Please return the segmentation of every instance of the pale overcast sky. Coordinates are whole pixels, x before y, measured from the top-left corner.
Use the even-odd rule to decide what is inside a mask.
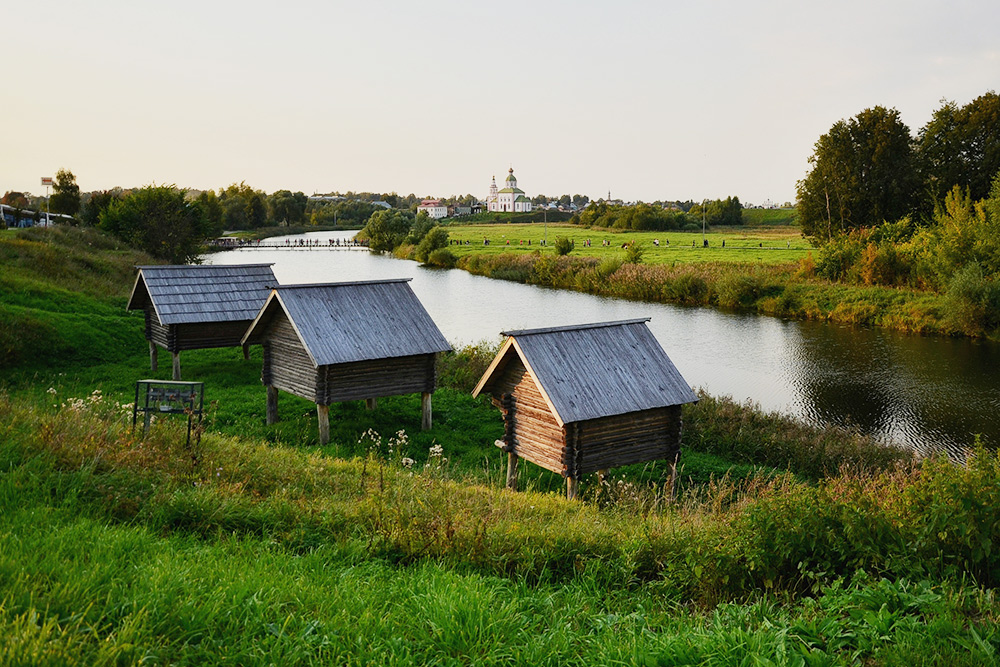
[[[792,200],[816,140],[835,122],[876,105],[896,108],[915,134],[945,98],[963,104],[1000,85],[1000,3],[996,0],[844,0],[828,2],[728,0],[695,2],[542,0],[481,3],[473,0],[280,2],[15,0],[4,4],[0,49],[5,93],[0,104],[0,190],[43,192],[38,180],[64,166],[74,172],[83,191],[159,183],[211,190],[241,181],[264,190],[412,192],[418,195],[486,194],[492,175],[502,182],[510,165],[528,195],[575,193],[635,200],[718,198],[736,194],[745,203]]]

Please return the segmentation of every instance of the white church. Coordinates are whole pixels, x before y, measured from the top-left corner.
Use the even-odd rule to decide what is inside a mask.
[[[498,190],[494,175],[486,202],[488,212],[530,212],[532,208],[532,203],[522,190],[517,187],[517,182],[511,166],[505,182],[505,187]]]

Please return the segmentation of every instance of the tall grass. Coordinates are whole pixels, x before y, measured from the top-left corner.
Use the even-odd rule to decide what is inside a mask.
[[[207,433],[186,447],[181,429],[158,423],[145,438],[130,431],[120,407],[96,394],[50,409],[4,398],[5,462],[10,470],[48,469],[41,474],[59,504],[79,505],[97,517],[142,524],[157,532],[212,538],[224,535],[253,535],[298,551],[362,538],[369,553],[398,562],[421,562],[428,559],[490,575],[511,576],[531,582],[570,580],[587,571],[611,589],[659,580],[677,599],[707,601],[739,599],[767,590],[811,591],[861,569],[877,576],[942,579],[968,577],[992,587],[1000,573],[1000,554],[991,549],[1000,528],[993,516],[1000,473],[996,453],[977,451],[967,467],[940,461],[898,466],[881,472],[849,467],[812,485],[784,476],[718,480],[706,486],[692,487],[676,502],[668,502],[661,490],[612,481],[597,503],[568,503],[556,495],[509,492],[469,476],[455,475],[444,449],[432,447],[421,466],[402,450],[402,433],[391,444],[374,434],[367,436],[367,453],[349,461]],[[16,483],[6,487],[0,502],[16,503]]]
[[[953,316],[963,310],[954,304],[971,303],[984,312],[985,297],[973,302],[967,298],[906,289],[874,286],[860,287],[843,285],[816,278],[811,256],[805,259],[801,266],[727,262],[667,265],[621,264],[611,272],[612,263],[593,257],[555,257],[537,252],[529,253],[471,254],[460,257],[457,266],[472,273],[493,278],[644,301],[712,306],[796,319],[822,320],[924,333],[992,337],[997,336],[996,323],[989,319]]]

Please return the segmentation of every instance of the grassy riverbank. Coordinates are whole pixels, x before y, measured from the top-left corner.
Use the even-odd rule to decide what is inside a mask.
[[[38,230],[28,235],[0,235],[6,285],[0,307],[28,322],[47,322],[46,337],[17,342],[17,330],[6,329],[0,393],[0,664],[668,664],[998,664],[1000,555],[995,550],[1000,461],[982,452],[966,468],[939,461],[916,463],[843,431],[819,429],[708,396],[685,412],[685,452],[680,499],[670,504],[663,499],[664,465],[620,469],[607,487],[586,479],[583,503],[565,502],[559,477],[528,466],[517,495],[502,490],[497,411],[467,394],[491,349],[469,347],[443,359],[433,430],[421,434],[419,397],[386,398],[373,413],[357,402],[331,408],[332,445],[319,448],[312,404],[282,395],[280,424],[265,426],[259,355],[246,362],[233,349],[184,353],[184,376],[205,381],[210,411],[192,446],[185,446],[183,420],[159,420],[146,438],[132,432],[127,407],[135,380],[149,375],[140,317],[123,311],[140,256],[131,255],[82,230]],[[77,347],[84,317],[92,317],[93,351]],[[99,325],[116,342],[99,346]],[[38,262],[50,248],[62,262]],[[106,268],[94,277],[85,258]]]
[[[708,247],[703,247],[701,232],[613,232],[549,225],[547,247],[538,245],[546,233],[539,225],[498,225],[489,227],[448,227],[449,236],[462,244],[447,246],[457,259],[456,266],[476,275],[634,300],[718,307],[793,319],[820,320],[863,326],[874,326],[917,333],[999,339],[1000,332],[962,315],[964,308],[947,294],[903,288],[852,285],[836,283],[817,277],[811,249],[794,228],[776,226],[751,229],[728,229],[707,233]],[[572,239],[576,245],[570,255],[559,257],[551,247],[558,235]],[[642,249],[641,263],[626,263],[622,243],[638,243]],[[408,257],[412,249],[402,248],[398,254]]]

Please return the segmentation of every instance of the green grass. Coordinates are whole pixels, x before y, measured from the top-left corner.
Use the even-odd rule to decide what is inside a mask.
[[[690,263],[745,262],[776,264],[796,262],[813,249],[796,228],[760,227],[712,228],[706,235],[710,247],[702,247],[703,236],[700,231],[639,232],[586,228],[563,223],[545,224],[447,225],[450,240],[460,241],[463,245],[452,245],[447,248],[460,257],[471,254],[529,253],[538,250],[554,254],[555,238],[566,237],[575,242],[572,257],[623,257],[622,243],[636,242],[642,246],[644,263],[669,265]],[[539,245],[547,236],[548,246]],[[490,245],[484,245],[484,239],[489,239]],[[658,238],[660,246],[653,245]],[[589,239],[591,246],[584,246]],[[602,245],[605,240],[611,245]]]
[[[464,349],[444,359],[431,432],[419,432],[419,397],[386,398],[371,412],[359,401],[331,407],[332,444],[318,447],[314,405],[282,393],[279,425],[265,425],[259,350],[246,362],[235,349],[183,353],[184,376],[205,381],[210,413],[188,447],[182,418],[157,420],[147,437],[130,430],[128,409],[135,380],[150,376],[141,320],[123,312],[134,259],[112,248],[91,258],[108,260],[122,280],[93,277],[74,259],[92,239],[85,234],[59,241],[41,234],[15,252],[3,276],[15,289],[0,293],[0,306],[49,323],[54,342],[78,340],[85,325],[78,308],[116,333],[118,344],[95,347],[92,358],[66,350],[50,355],[29,347],[23,362],[0,370],[0,664],[751,664],[998,664],[1000,554],[995,553],[1000,460],[982,451],[964,469],[939,460],[914,465],[868,441],[707,396],[685,411],[685,449],[678,500],[668,503],[662,493],[669,469],[662,462],[616,470],[606,486],[584,479],[583,502],[566,502],[560,476],[526,465],[516,494],[502,489],[502,455],[492,444],[502,430],[497,410],[467,392],[494,350],[488,344]],[[47,243],[62,243],[68,270],[22,260],[17,251],[38,257]],[[25,240],[5,233],[0,242]]]

